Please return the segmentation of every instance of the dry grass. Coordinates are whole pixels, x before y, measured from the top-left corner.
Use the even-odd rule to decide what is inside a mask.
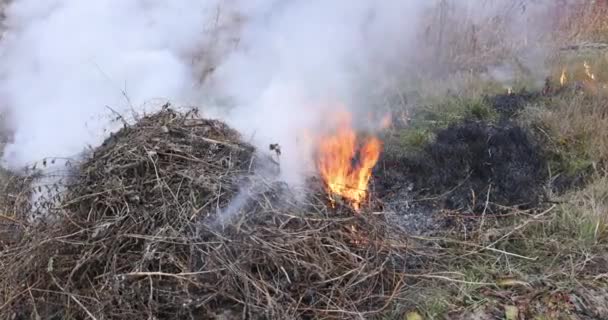
[[[573,164],[577,162],[590,162],[595,168],[605,165],[608,158],[608,104],[605,99],[581,94],[568,94],[560,99],[551,99],[546,106],[538,107],[530,112],[531,119],[537,121],[548,136],[554,147],[564,152],[566,156],[571,159]]]
[[[592,246],[601,243],[608,243],[608,176],[601,175],[582,189],[573,191],[562,197],[563,201],[560,210],[561,213],[554,222],[556,226],[562,229],[571,231],[568,238],[580,241],[582,245]]]
[[[14,223],[16,240],[0,252],[0,317],[123,319],[178,318],[216,319],[223,316],[259,319],[368,318],[381,315],[399,302],[407,302],[403,294],[409,281],[424,276],[424,270],[410,269],[410,258],[419,264],[421,259],[413,239],[395,229],[384,215],[357,215],[346,207],[329,208],[319,188],[307,190],[305,199],[298,200],[283,184],[264,180],[254,175],[252,170],[260,168],[252,147],[241,141],[238,134],[220,122],[200,119],[192,112],[183,114],[166,109],[157,114],[145,117],[109,138],[92,156],[73,172],[74,176],[65,193],[58,194],[43,207],[52,215],[36,225]]]
[[[587,3],[583,3],[575,4],[569,7],[559,8],[563,12],[560,23],[563,34],[570,42],[585,42],[589,41],[598,42],[603,42],[608,41],[608,2],[601,0],[599,1],[591,1]]]

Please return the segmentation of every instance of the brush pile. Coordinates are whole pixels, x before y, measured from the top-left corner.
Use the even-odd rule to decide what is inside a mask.
[[[29,206],[32,189],[32,183],[36,176],[34,175],[23,176],[14,174],[1,168],[0,169],[0,251],[5,246],[14,241],[16,235],[20,233],[24,225],[18,217],[25,217],[31,206]]]
[[[242,141],[238,133],[218,121],[200,119],[195,112],[179,113],[167,107],[158,113],[143,118],[113,135],[73,172],[71,180],[56,205],[50,207],[48,218],[22,232],[14,244],[0,251],[0,318],[9,319],[298,319],[370,317],[381,314],[398,303],[404,286],[408,241],[389,227],[382,216],[355,214],[347,208],[329,208],[319,189],[308,190],[306,197],[293,197],[294,191],[280,183],[265,180],[252,173],[266,162],[259,159],[253,147]]]

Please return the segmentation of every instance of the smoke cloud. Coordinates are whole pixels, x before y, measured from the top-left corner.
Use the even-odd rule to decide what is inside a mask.
[[[345,108],[364,117],[374,90],[378,90],[390,75],[389,70],[402,67],[416,48],[414,41],[419,18],[426,1],[354,1],[341,0],[333,1],[311,0],[281,2],[247,17],[240,40],[239,48],[228,55],[209,81],[206,88],[212,95],[231,99],[234,107],[228,117],[230,123],[252,138],[259,146],[267,146],[271,143],[279,143],[283,150],[282,166],[283,178],[290,182],[296,182],[311,169],[310,158],[311,146],[306,132],[321,130],[318,125],[340,108]]]
[[[204,37],[205,23],[214,12],[214,3],[182,0],[170,1],[154,1],[114,0],[84,1],[54,0],[50,1],[20,0],[14,2],[7,8],[5,25],[7,29],[0,44],[0,98],[14,133],[12,141],[5,149],[4,161],[7,166],[15,168],[38,161],[45,157],[67,157],[81,152],[86,146],[100,143],[110,128],[107,117],[109,107],[126,114],[130,108],[139,108],[151,99],[167,99],[178,102],[187,101],[192,87],[192,71],[188,64],[188,56],[201,42],[196,39]]]
[[[266,148],[271,143],[279,143],[283,151],[281,162],[283,178],[296,183],[310,168],[310,144],[305,133],[323,129],[318,126],[339,107],[349,108],[363,124],[377,97],[393,80],[422,56],[426,57],[420,37],[425,24],[421,19],[438,2],[423,0],[376,1],[322,0],[172,0],[106,0],[84,1],[56,0],[16,0],[6,10],[6,30],[0,44],[0,109],[8,115],[13,137],[5,149],[3,163],[9,168],[18,168],[46,157],[69,157],[101,142],[113,128],[108,119],[109,108],[123,114],[145,111],[146,103],[154,99],[170,100],[174,105],[201,105],[204,114],[226,120],[260,148]],[[464,1],[466,15],[480,19],[491,16],[495,7],[477,12],[471,1]],[[512,26],[520,25],[516,18]]]
[[[261,146],[278,141],[284,149],[286,173],[294,172],[306,153],[306,148],[297,142],[300,129],[312,129],[320,119],[339,104],[355,109],[364,107],[366,92],[359,90],[381,79],[381,73],[405,59],[421,5],[416,1],[378,2],[374,1],[242,1],[210,1],[104,0],[81,2],[62,0],[47,1],[21,0],[12,3],[6,11],[6,32],[0,44],[0,97],[14,133],[11,143],[6,147],[3,160],[6,166],[16,168],[50,157],[66,157],[77,154],[87,146],[99,144],[112,128],[108,121],[109,108],[127,115],[131,110],[140,111],[145,102],[157,98],[170,100],[175,104],[207,104],[209,113],[226,119]],[[197,82],[208,67],[195,63],[197,55],[215,63],[217,68],[203,88]],[[227,98],[233,107],[228,114],[224,105]],[[223,56],[208,57],[213,50],[221,51]],[[241,21],[228,19],[235,13],[241,17]]]

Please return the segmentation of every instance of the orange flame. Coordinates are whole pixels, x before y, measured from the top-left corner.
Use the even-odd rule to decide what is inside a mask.
[[[595,75],[592,73],[591,68],[587,61],[584,61],[584,67],[586,75],[592,80],[595,80]]]
[[[560,78],[560,82],[561,86],[564,86],[568,80],[567,75],[565,67],[562,71]]]
[[[374,167],[379,159],[382,147],[380,140],[374,137],[368,138],[360,142],[351,125],[352,120],[350,114],[346,112],[337,112],[335,116],[336,124],[334,133],[322,136],[319,140],[317,150],[317,167],[330,195],[338,195],[349,202],[355,210],[359,210],[367,195],[368,185]]]

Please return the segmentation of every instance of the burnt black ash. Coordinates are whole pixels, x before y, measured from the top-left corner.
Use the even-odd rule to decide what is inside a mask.
[[[538,205],[543,197],[543,187],[547,180],[546,162],[542,150],[525,129],[510,121],[504,121],[498,124],[476,121],[466,121],[451,126],[438,132],[434,141],[424,147],[422,151],[413,156],[397,159],[387,155],[383,160],[385,167],[384,173],[377,173],[387,179],[379,186],[393,195],[396,190],[409,187],[416,193],[416,198],[436,198],[442,207],[470,212],[481,212],[489,204],[487,209],[491,212],[497,210],[498,206],[517,206],[528,208]]]
[[[523,91],[516,93],[508,93],[491,96],[484,98],[494,109],[500,115],[504,118],[511,118],[517,115],[526,105],[535,101],[542,96],[540,93]]]

